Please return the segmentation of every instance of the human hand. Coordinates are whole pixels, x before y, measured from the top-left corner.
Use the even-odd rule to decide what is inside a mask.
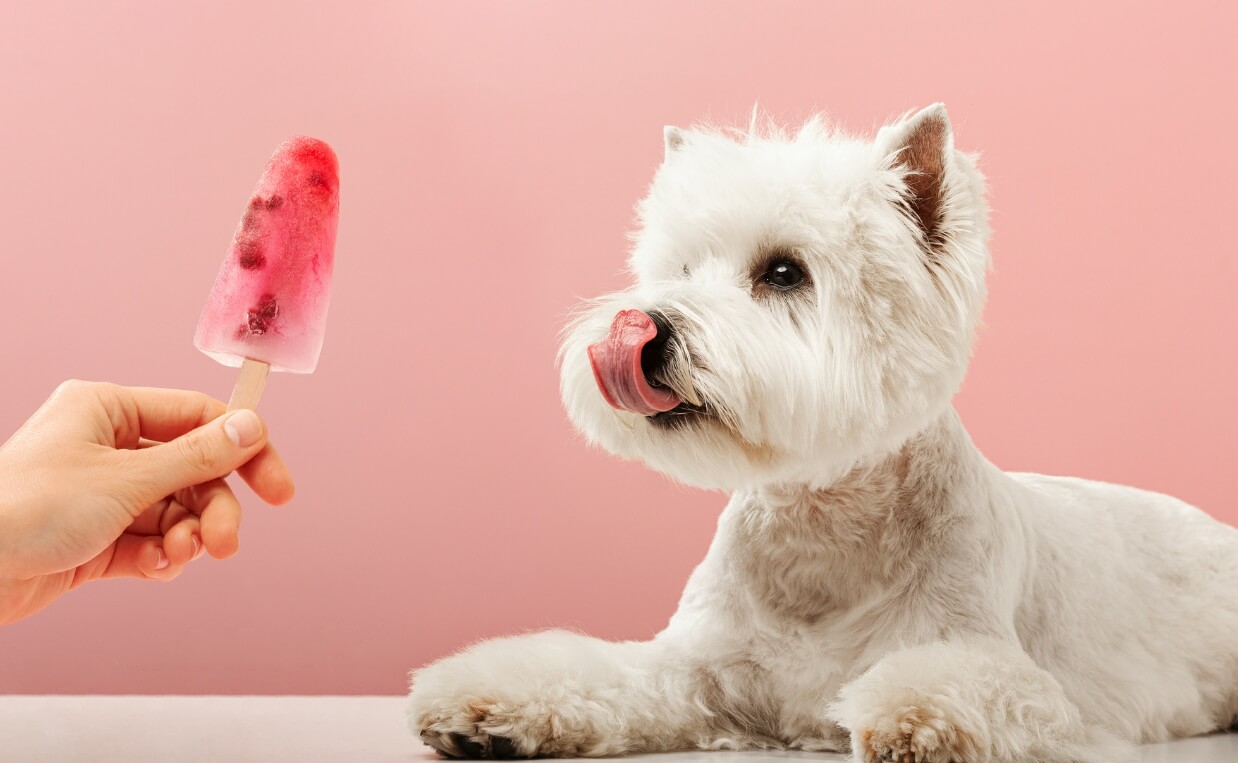
[[[241,506],[223,478],[235,469],[260,498],[273,505],[285,504],[293,495],[292,479],[278,454],[267,442],[266,426],[253,411],[225,412],[225,404],[201,393],[72,381],[63,384],[0,449],[0,625],[29,616],[69,590],[97,579],[127,577],[164,581],[173,579],[205,551],[218,560],[237,553]]]

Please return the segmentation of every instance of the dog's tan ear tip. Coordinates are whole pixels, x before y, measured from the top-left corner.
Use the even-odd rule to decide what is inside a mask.
[[[881,133],[902,128],[929,121],[944,122],[948,124],[950,120],[948,110],[944,102],[938,101],[917,109],[909,109],[880,128]]]
[[[878,132],[876,141],[878,146],[885,154],[901,154],[911,145],[937,144],[946,151],[952,147],[953,130],[945,104],[941,102],[936,102],[883,127]]]
[[[951,132],[951,124],[948,112],[943,102],[936,102],[921,109],[893,127],[903,127],[902,132],[911,133],[921,130],[931,125],[937,130],[947,134]]]
[[[663,129],[665,155],[668,157],[682,147],[685,141],[685,131],[673,125],[666,125]]]
[[[936,102],[925,108],[912,118],[916,122],[921,124],[931,122],[936,123],[944,127],[944,131],[947,135],[952,132],[951,121],[946,107],[943,102]]]

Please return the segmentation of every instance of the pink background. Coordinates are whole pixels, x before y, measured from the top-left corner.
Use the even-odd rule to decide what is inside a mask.
[[[227,563],[200,561],[172,586],[110,581],[70,595],[37,617],[0,630],[0,692],[205,693],[401,693],[407,669],[484,636],[562,624],[612,638],[646,638],[666,621],[689,572],[704,552],[724,496],[687,489],[583,446],[560,410],[554,361],[556,331],[576,298],[620,287],[630,212],[661,158],[661,126],[707,118],[742,122],[755,102],[787,121],[823,108],[854,131],[938,99],[948,103],[960,147],[982,151],[993,194],[995,262],[987,322],[959,407],[979,446],[1002,467],[1103,478],[1174,493],[1234,523],[1233,457],[1238,415],[1233,302],[1238,286],[1234,234],[1238,73],[1233,3],[1025,5],[958,3],[946,14],[933,3],[261,3],[4,3],[0,39],[0,209],[6,233],[0,268],[1,433],[12,432],[62,378],[201,388],[226,399],[234,375],[192,349],[193,325],[247,195],[274,145],[298,132],[330,140],[341,158],[343,208],[330,330],[317,374],[273,377],[261,408],[298,480],[299,498],[287,509],[249,505],[239,558]]]

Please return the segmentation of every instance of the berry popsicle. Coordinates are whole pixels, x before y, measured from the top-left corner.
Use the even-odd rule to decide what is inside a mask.
[[[327,143],[308,137],[293,137],[281,144],[269,161],[247,205],[197,325],[194,344],[201,351],[226,366],[242,367],[228,410],[256,407],[269,369],[310,374],[316,367],[324,336],[332,275],[339,206],[338,161]]]

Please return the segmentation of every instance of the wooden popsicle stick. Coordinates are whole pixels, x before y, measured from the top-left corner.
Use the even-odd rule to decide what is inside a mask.
[[[227,407],[227,411],[242,409],[255,409],[262,395],[270,366],[264,362],[246,358],[242,365],[230,400]]]

